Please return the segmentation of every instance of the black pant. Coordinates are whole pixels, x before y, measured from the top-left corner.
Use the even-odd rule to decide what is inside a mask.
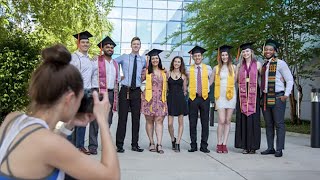
[[[131,110],[132,122],[132,137],[131,146],[134,147],[138,146],[139,132],[140,124],[140,120],[141,98],[141,92],[140,88],[131,89],[127,87],[122,86],[122,87],[119,93],[119,111],[118,116],[119,116],[117,129],[116,136],[116,145],[118,148],[122,148],[123,146],[126,133],[127,119],[129,106]],[[127,99],[127,94],[129,91],[129,99]]]
[[[274,132],[275,128],[273,127],[276,127],[276,133],[277,137],[276,142],[276,150],[280,150],[284,149],[285,139],[285,121],[284,119],[286,106],[286,102],[284,102],[278,97],[284,95],[284,93],[276,93],[277,98],[276,99],[275,106],[273,107],[266,107],[266,110],[263,108],[263,114],[265,122],[266,128],[266,135],[267,139],[268,149],[273,149],[274,147],[274,138],[275,134]],[[266,96],[266,93],[262,95]]]
[[[205,101],[202,97],[197,96],[193,101],[189,98],[189,124],[190,130],[191,148],[197,148],[197,129],[198,113],[200,109],[200,120],[202,129],[201,136],[201,142],[200,147],[205,148],[209,147],[208,146],[208,142],[207,144],[209,133],[209,117],[210,101],[208,97]]]

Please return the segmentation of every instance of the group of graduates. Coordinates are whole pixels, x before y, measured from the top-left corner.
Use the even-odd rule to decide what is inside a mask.
[[[261,136],[260,123],[260,111],[262,110],[266,126],[266,132],[268,148],[260,154],[273,154],[277,157],[281,157],[285,139],[285,130],[284,117],[287,99],[291,92],[293,84],[293,77],[285,61],[278,59],[276,55],[280,44],[272,39],[267,40],[263,47],[264,62],[262,65],[255,57],[252,43],[245,43],[240,46],[240,56],[236,58],[239,62],[236,66],[232,64],[232,58],[230,52],[231,46],[225,45],[218,48],[218,65],[212,68],[202,62],[205,49],[197,45],[189,52],[195,63],[186,69],[183,58],[179,56],[174,57],[170,64],[170,69],[166,70],[163,66],[159,55],[163,50],[153,49],[144,56],[140,55],[141,42],[138,37],[134,37],[131,42],[131,53],[122,55],[114,59],[112,57],[116,45],[108,35],[97,45],[103,53],[91,60],[88,55],[90,33],[86,31],[73,36],[78,39],[78,51],[73,54],[71,63],[79,69],[84,81],[84,89],[98,88],[100,93],[108,92],[111,109],[118,112],[118,122],[116,134],[117,153],[124,153],[126,149],[123,148],[127,124],[128,112],[131,111],[132,130],[131,151],[143,152],[142,148],[138,145],[141,113],[145,115],[146,123],[146,130],[149,140],[149,151],[163,154],[162,142],[164,117],[168,115],[168,127],[172,144],[172,149],[180,153],[180,143],[183,132],[183,117],[188,115],[191,141],[189,152],[194,152],[198,150],[197,135],[197,124],[200,113],[201,133],[200,151],[208,154],[209,118],[210,101],[209,96],[210,86],[214,83],[215,108],[218,112],[217,145],[215,149],[217,153],[228,153],[227,143],[229,134],[231,118],[235,108],[236,110],[236,120],[235,147],[243,149],[243,154],[254,154],[260,147]],[[97,122],[90,122],[88,151],[84,146],[85,127],[77,127],[74,133],[74,145],[85,154],[97,154],[98,143],[97,138],[99,128]],[[173,123],[176,116],[178,117],[178,134],[175,138]],[[108,116],[111,127],[113,114],[111,110]],[[274,143],[275,127],[277,137],[275,150]],[[123,77],[119,74],[122,67]],[[156,144],[154,138],[154,131],[156,136]],[[143,87],[142,81],[146,81]]]

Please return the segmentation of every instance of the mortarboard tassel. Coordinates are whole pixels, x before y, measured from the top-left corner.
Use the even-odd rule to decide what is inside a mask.
[[[220,57],[220,47],[218,49],[217,60],[219,63]]]
[[[238,47],[238,50],[236,59],[237,63],[239,61],[240,51],[240,47]]]
[[[191,65],[192,54],[190,53],[189,65]]]
[[[149,63],[149,59],[148,61],[149,57],[150,56],[146,55],[146,67],[148,70]]]
[[[78,50],[79,49],[80,41],[80,33],[78,33],[77,46]]]
[[[264,56],[265,43],[264,43],[262,52],[262,56]]]

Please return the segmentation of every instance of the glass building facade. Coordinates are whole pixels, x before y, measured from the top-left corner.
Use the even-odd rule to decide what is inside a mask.
[[[189,56],[188,51],[193,48],[193,44],[184,44],[174,49],[174,51],[169,54],[171,48],[182,40],[188,34],[183,34],[177,37],[169,39],[166,43],[162,44],[166,38],[176,31],[182,31],[186,30],[185,20],[192,15],[185,11],[185,7],[193,2],[195,0],[114,0],[114,6],[108,16],[108,20],[112,22],[114,29],[111,35],[112,39],[117,43],[114,54],[114,58],[124,53],[130,53],[131,51],[130,44],[131,40],[135,35],[141,38],[141,50],[140,54],[144,54],[151,49],[155,48],[164,50],[164,53],[161,53],[161,58],[165,67],[168,67],[170,62],[174,56],[178,55],[183,57],[186,64],[188,64],[189,60]]]

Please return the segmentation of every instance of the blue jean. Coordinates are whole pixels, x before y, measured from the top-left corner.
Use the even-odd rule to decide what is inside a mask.
[[[84,147],[84,141],[85,137],[86,127],[74,127],[77,129],[76,132],[76,141],[75,146],[78,148]]]

